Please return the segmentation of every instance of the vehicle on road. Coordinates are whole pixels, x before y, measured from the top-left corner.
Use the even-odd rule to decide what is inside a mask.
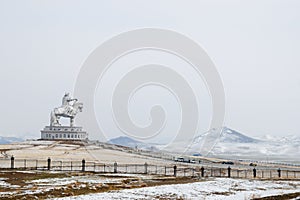
[[[195,161],[194,159],[189,162],[195,164],[196,163],[196,159]]]
[[[185,161],[183,157],[177,157],[179,158],[175,159],[175,162],[184,162]]]

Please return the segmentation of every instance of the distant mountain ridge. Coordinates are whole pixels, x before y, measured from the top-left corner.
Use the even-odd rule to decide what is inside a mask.
[[[121,137],[114,138],[108,141],[108,143],[124,146],[130,147],[134,148],[139,145],[143,143],[138,141],[137,141],[131,138],[123,136],[119,136]]]
[[[6,137],[0,136],[0,144],[8,144],[16,142],[20,142],[25,141],[23,139],[15,137]]]
[[[133,139],[129,137],[123,136],[119,136],[121,137],[114,138],[108,141],[108,143],[118,145],[134,148],[149,150],[150,150],[154,151],[158,149],[154,146],[153,145],[138,141]]]
[[[183,153],[192,155],[195,154],[202,154],[202,148],[206,146],[207,136],[213,135],[214,144],[209,151],[208,156],[216,157],[220,158],[243,159],[268,160],[286,160],[294,162],[300,162],[299,156],[300,148],[300,137],[296,135],[284,136],[285,137],[271,136],[263,136],[254,138],[227,127],[223,127],[219,129],[213,129],[207,132],[197,136],[195,138],[191,139],[190,146],[186,147],[184,142],[179,142],[167,149],[163,149],[162,146],[154,144],[149,144],[126,137],[115,138],[109,141],[110,143],[135,148],[151,150],[155,149],[156,150],[160,149],[175,153]]]
[[[218,143],[255,143],[262,142],[261,140],[252,138],[232,129],[226,127],[222,127],[222,129],[216,130],[211,130],[213,131],[220,132],[219,137],[220,138],[216,138],[218,141]],[[124,146],[134,148],[153,149],[154,146],[156,146],[155,150],[160,148],[156,145],[152,145],[142,142],[138,141],[126,136],[119,136],[121,137],[114,138],[108,141],[108,143]],[[211,133],[210,131],[206,133],[198,136],[194,138],[192,143],[198,144],[197,143],[203,142],[202,139],[203,141],[205,135]]]

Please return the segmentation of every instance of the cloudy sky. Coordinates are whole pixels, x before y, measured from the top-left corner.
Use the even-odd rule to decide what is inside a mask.
[[[173,30],[187,36],[198,43],[207,53],[214,62],[223,82],[226,98],[226,115],[224,125],[252,136],[267,135],[282,136],[292,134],[300,136],[299,116],[300,110],[300,2],[295,0],[263,0],[235,1],[211,0],[203,1],[199,0],[191,1],[158,0],[144,1],[135,0],[87,1],[28,1],[0,0],[0,89],[1,93],[0,108],[0,136],[39,137],[39,131],[49,123],[49,114],[52,108],[59,106],[63,95],[65,91],[73,92],[77,76],[84,62],[92,51],[108,39],[123,32],[135,29],[149,27]],[[108,132],[114,129],[112,124],[106,127],[108,137],[113,137],[120,134],[116,131]],[[170,120],[170,130],[176,129],[178,120],[174,118],[175,121]],[[148,88],[148,96],[151,91],[157,94],[160,89]],[[97,139],[97,133],[91,133],[93,139]],[[109,87],[98,92],[103,95]],[[131,105],[132,111],[134,116],[134,106]],[[136,95],[136,99],[143,98]],[[136,112],[136,116],[143,116]],[[174,110],[178,108],[174,104]],[[96,113],[102,113],[97,109]]]

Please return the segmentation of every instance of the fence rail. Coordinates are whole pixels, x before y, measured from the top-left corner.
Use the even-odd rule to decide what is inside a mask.
[[[49,158],[44,160],[26,159],[16,159],[12,156],[11,159],[0,159],[0,169],[11,169],[34,170],[42,170],[65,171],[79,171],[86,172],[109,173],[119,173],[142,174],[151,174],[168,176],[189,177],[221,177],[244,178],[250,178],[273,179],[279,178],[294,179],[300,179],[300,171],[291,169],[291,170],[286,169],[256,168],[251,169],[247,168],[241,169],[242,168],[220,167],[212,167],[196,165],[197,166],[168,165],[162,166],[164,165],[138,164],[118,164],[117,162],[108,164],[93,162],[88,162],[84,160],[78,161],[53,161]]]

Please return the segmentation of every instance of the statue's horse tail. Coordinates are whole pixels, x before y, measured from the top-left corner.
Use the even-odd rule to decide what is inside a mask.
[[[55,118],[54,113],[54,111],[51,111],[50,116],[50,126],[52,126]]]

